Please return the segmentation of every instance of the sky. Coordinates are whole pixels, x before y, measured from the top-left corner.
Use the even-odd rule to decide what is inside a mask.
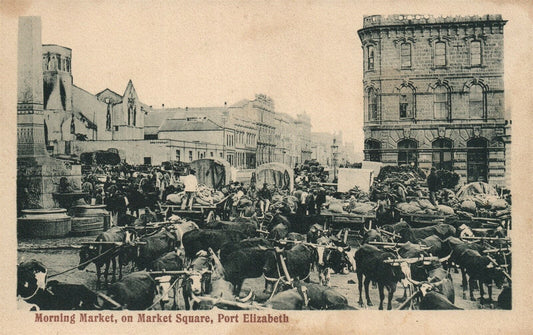
[[[513,18],[505,28],[506,50],[515,37],[514,31],[522,29],[524,22],[530,24],[531,11],[521,11],[517,6],[492,2],[450,1],[440,8],[429,2],[398,1],[391,3],[379,1],[304,1],[281,2],[259,1],[60,1],[2,1],[2,30],[12,39],[5,43],[2,51],[9,58],[16,54],[17,17],[21,15],[39,15],[42,19],[42,44],[58,44],[72,49],[72,68],[74,84],[92,93],[108,88],[122,94],[128,81],[132,80],[142,102],[155,107],[184,107],[221,106],[226,102],[230,105],[242,99],[253,99],[256,93],[266,94],[275,101],[276,111],[294,115],[305,112],[311,116],[312,131],[342,131],[346,140],[355,142],[357,152],[363,148],[363,118],[362,51],[357,32],[362,27],[363,15],[405,13],[445,15],[502,13],[505,19]],[[506,62],[506,71],[516,65]],[[507,108],[513,104],[506,101]]]

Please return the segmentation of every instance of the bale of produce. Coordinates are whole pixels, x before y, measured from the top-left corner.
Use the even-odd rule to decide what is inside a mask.
[[[342,203],[331,203],[329,206],[329,211],[336,213],[343,213],[344,211]]]
[[[491,210],[502,210],[507,208],[508,207],[508,203],[503,199],[496,199],[492,201],[491,202]]]
[[[178,205],[182,203],[182,199],[185,193],[186,192],[182,192],[175,194],[177,193],[167,195],[166,201],[169,203]]]
[[[357,203],[355,207],[351,210],[351,212],[359,214],[368,214],[374,211],[375,207],[376,206],[371,203]]]
[[[450,207],[445,205],[438,205],[437,208],[438,208],[438,212],[441,213],[445,215],[454,215],[455,213],[453,209],[453,208]]]
[[[470,200],[466,200],[461,203],[460,208],[464,211],[471,213],[476,213],[476,208],[477,210],[476,204],[474,201]]]

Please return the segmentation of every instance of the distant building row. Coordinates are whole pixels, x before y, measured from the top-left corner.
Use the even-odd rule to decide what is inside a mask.
[[[94,95],[74,85],[71,64],[71,49],[56,45],[43,45],[43,98],[45,143],[49,151],[55,154],[79,154],[85,151],[116,149],[127,162],[134,164],[159,164],[164,161],[174,160],[187,162],[202,158],[223,158],[238,168],[254,168],[258,165],[271,162],[281,162],[291,166],[312,158],[311,120],[307,114],[300,114],[295,118],[283,113],[277,113],[272,99],[260,93],[252,100],[243,100],[229,106],[190,108],[164,108],[156,109],[141,102],[131,81],[129,81],[123,94],[106,89]],[[328,163],[331,159],[327,156],[322,163]]]

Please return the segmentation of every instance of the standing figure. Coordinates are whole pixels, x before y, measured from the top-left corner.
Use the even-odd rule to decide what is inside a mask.
[[[185,196],[182,201],[181,205],[181,209],[184,210],[187,205],[189,210],[192,210],[192,207],[197,190],[198,186],[198,181],[195,175],[195,170],[191,169],[187,176],[182,177],[182,181],[184,185]]]
[[[430,173],[427,178],[427,182],[429,191],[429,199],[431,203],[435,206],[437,205],[436,196],[436,192],[439,190],[440,186],[440,181],[436,173],[436,170],[433,166]]]
[[[262,188],[257,192],[257,196],[259,200],[259,203],[262,216],[263,215],[269,210],[270,203],[272,199],[272,195],[269,189],[268,188],[268,183],[265,182]]]

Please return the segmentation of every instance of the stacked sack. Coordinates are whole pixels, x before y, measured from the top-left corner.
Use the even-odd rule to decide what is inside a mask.
[[[474,182],[464,186],[456,193],[457,202],[456,206],[459,214],[463,216],[472,217],[476,216],[481,217],[495,218],[504,216],[510,214],[510,205],[503,199],[499,197],[495,189],[489,184],[481,182]]]

